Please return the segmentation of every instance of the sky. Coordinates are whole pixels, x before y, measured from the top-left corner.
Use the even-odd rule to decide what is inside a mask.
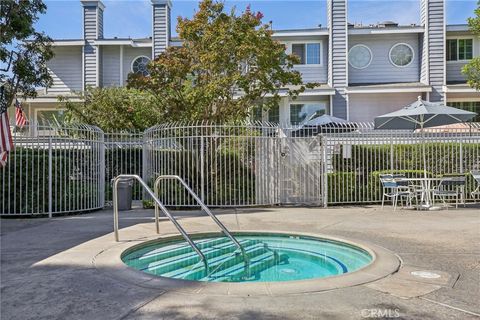
[[[235,7],[238,11],[242,11],[250,4],[252,10],[264,13],[264,22],[272,21],[274,29],[312,28],[321,25],[326,26],[326,0],[265,0],[235,1],[225,0],[227,8]],[[104,37],[138,38],[151,36],[151,5],[149,0],[103,0],[106,7],[104,14]],[[419,0],[349,0],[349,22],[356,23],[371,24],[386,20],[391,20],[403,24],[419,23]],[[82,39],[82,8],[79,0],[46,0],[47,8],[47,13],[41,16],[37,24],[37,28],[45,32],[53,39]],[[465,24],[467,17],[472,16],[478,0],[446,0],[447,24]],[[198,6],[198,1],[182,0],[173,0],[172,15],[172,20],[176,21],[176,16],[191,17]],[[173,25],[171,30],[176,34]]]

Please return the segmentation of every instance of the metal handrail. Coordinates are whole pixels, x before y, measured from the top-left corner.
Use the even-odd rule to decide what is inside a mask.
[[[249,269],[250,261],[242,245],[238,241],[228,230],[221,222],[210,210],[198,196],[186,183],[182,178],[176,175],[163,175],[158,177],[155,181],[154,186],[155,195],[159,194],[158,193],[159,185],[160,181],[169,179],[172,180],[178,180],[183,186],[192,196],[197,202],[200,206],[212,219],[220,228],[222,231],[237,247],[240,250],[243,257],[245,266],[244,267],[246,276],[249,277]],[[159,206],[155,205],[155,216],[158,216],[158,207]]]
[[[169,219],[174,225],[183,237],[199,256],[203,262],[205,267],[206,273],[207,275],[209,273],[209,269],[207,260],[205,256],[191,239],[186,232],[156,196],[148,186],[138,175],[128,174],[118,175],[115,179],[114,177],[113,188],[113,201],[114,223],[114,227],[115,239],[118,243],[119,239],[118,228],[118,200],[117,189],[119,181],[123,180],[132,179],[136,179],[145,189],[155,202],[155,219],[156,229],[157,235],[159,232],[159,213],[158,206],[162,211]]]

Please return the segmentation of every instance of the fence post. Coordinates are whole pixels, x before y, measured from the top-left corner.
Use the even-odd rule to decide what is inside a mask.
[[[393,139],[393,135],[394,134],[390,133],[390,162],[391,174],[393,175],[394,154]]]
[[[52,200],[52,137],[49,137],[48,148],[48,212],[49,218],[52,218],[52,211],[53,207]]]
[[[203,203],[205,201],[204,198],[204,142],[203,135],[201,135],[200,138],[201,139],[200,144],[200,193],[201,193],[200,197]]]
[[[460,173],[464,174],[463,159],[463,138],[461,135],[460,140]]]
[[[144,131],[142,134],[142,178],[148,185],[149,179],[149,169],[148,165],[149,159],[147,159],[148,155],[148,144],[146,136]],[[145,200],[150,199],[144,187],[143,189],[142,194],[142,199]]]
[[[102,129],[100,136],[101,137],[99,153],[100,167],[99,174],[100,172],[100,206],[103,207],[105,206],[105,197],[106,189],[105,180],[106,174],[105,147],[105,134]]]
[[[328,205],[328,174],[326,169],[327,163],[327,150],[326,139],[324,136],[320,136],[321,145],[322,151],[323,156],[322,154],[323,159],[321,167],[322,171],[323,183],[322,194],[323,206],[325,209]]]

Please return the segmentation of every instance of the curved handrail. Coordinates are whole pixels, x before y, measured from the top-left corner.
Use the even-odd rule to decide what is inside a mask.
[[[120,180],[132,179],[136,179],[145,189],[155,202],[155,216],[156,230],[159,234],[159,215],[158,206],[162,211],[169,219],[174,225],[183,237],[200,257],[203,262],[205,267],[206,273],[208,276],[209,269],[207,260],[205,256],[191,239],[185,231],[181,226],[156,196],[148,186],[138,175],[128,174],[124,174],[118,176],[114,178],[113,187],[113,201],[114,223],[114,227],[115,239],[118,243],[119,239],[118,228],[118,199],[117,190],[118,184]]]
[[[159,194],[158,193],[159,185],[160,181],[169,179],[172,180],[178,180],[197,202],[200,206],[212,219],[220,228],[222,231],[237,247],[240,250],[244,260],[245,266],[245,274],[248,278],[249,274],[249,268],[250,262],[248,257],[243,247],[238,241],[228,230],[221,222],[210,210],[198,196],[186,183],[182,178],[176,175],[161,175],[155,180],[154,187],[155,195]],[[159,206],[155,205],[155,215],[158,216],[158,207]]]

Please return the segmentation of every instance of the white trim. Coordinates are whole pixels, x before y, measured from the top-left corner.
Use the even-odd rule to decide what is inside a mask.
[[[467,97],[465,98],[452,98],[447,99],[447,105],[450,102],[480,102],[480,97]]]
[[[323,67],[323,39],[321,40],[312,40],[298,41],[294,41],[288,42],[288,48],[290,49],[290,53],[293,54],[293,45],[296,44],[303,44],[304,46],[305,62],[305,64],[295,64],[294,66],[298,67],[299,66],[322,67]],[[307,50],[306,45],[308,44],[319,44],[320,46],[319,56],[320,64],[307,64]]]
[[[51,43],[52,46],[83,46],[85,42],[85,40],[56,40]]]
[[[282,37],[297,37],[318,36],[328,36],[329,34],[328,30],[313,30],[311,31],[296,31],[298,32],[281,31],[273,32],[272,36],[273,38]]]
[[[466,83],[465,86],[460,87],[456,86],[451,86],[447,85],[443,86],[443,90],[444,92],[453,93],[477,93],[477,91],[473,88],[469,87]]]
[[[143,57],[144,58],[148,59],[149,61],[149,62],[153,60],[149,57],[144,55],[141,55],[136,57],[132,60],[130,67],[130,71],[133,73],[134,73],[133,68],[133,63],[138,59]]]
[[[403,68],[407,67],[411,65],[415,59],[415,52],[413,48],[410,44],[402,42],[401,42],[393,45],[390,49],[388,55],[389,60],[392,65],[398,68]],[[411,49],[412,54],[412,58],[411,61],[407,64],[403,66],[395,64],[392,59],[391,55],[392,51],[395,47],[400,46],[400,45],[404,45]]]
[[[387,29],[383,29],[379,27],[375,28],[352,28],[348,30],[348,34],[353,35],[358,35],[379,34],[403,34],[420,33],[424,33],[424,30],[425,31],[423,27],[418,26],[418,27],[405,28],[391,29],[385,28]]]
[[[83,45],[82,48],[82,87],[81,91],[84,91],[85,89],[85,53],[84,48],[85,50],[85,45]]]
[[[360,94],[383,93],[401,93],[420,92],[418,93],[425,92],[432,92],[432,87],[430,86],[426,86],[424,87],[407,87],[401,88],[403,87],[391,88],[367,88],[363,87],[353,88],[352,87],[346,88],[345,92],[349,94]]]
[[[151,35],[152,41],[152,51],[151,58],[154,59],[155,59],[155,6],[153,0],[152,2],[152,31]]]
[[[95,69],[96,75],[96,87],[99,87],[100,85],[100,62],[99,64],[100,58],[100,53],[99,46],[95,46],[96,60],[96,71]]]
[[[347,51],[347,63],[348,61],[347,69],[348,71],[348,65],[349,65],[353,68],[359,70],[367,68],[372,63],[373,59],[373,54],[370,48],[364,44],[357,44],[353,46]],[[363,47],[367,49],[369,51],[370,55],[370,59],[367,65],[363,67],[357,67],[351,64],[350,59],[350,54],[353,49],[357,47]],[[347,80],[347,84],[348,86],[348,82]]]

